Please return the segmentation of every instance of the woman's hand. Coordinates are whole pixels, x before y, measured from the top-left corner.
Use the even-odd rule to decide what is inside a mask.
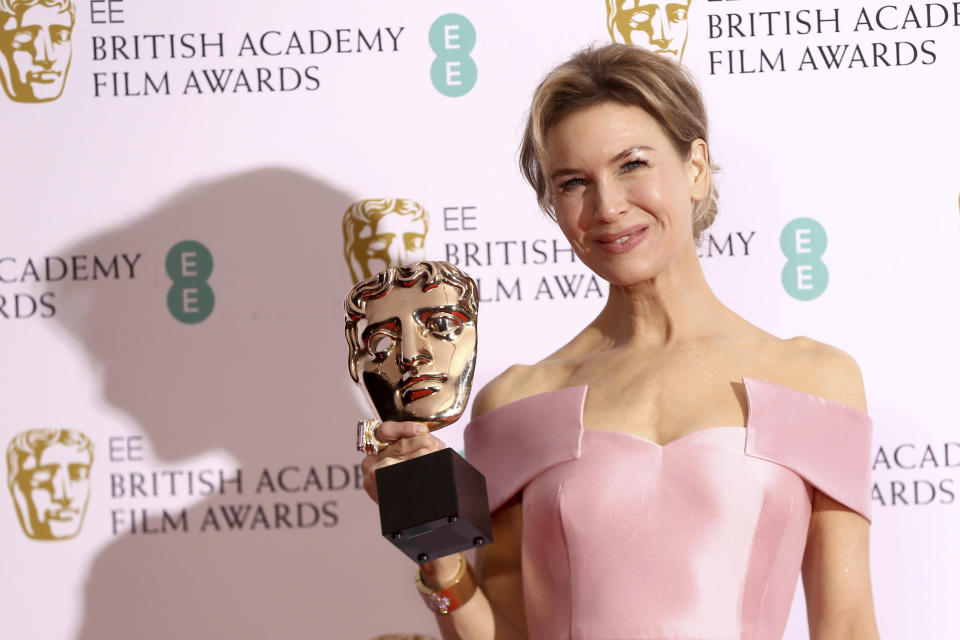
[[[425,425],[414,422],[388,422],[381,423],[374,433],[376,439],[390,445],[380,450],[378,454],[365,456],[361,464],[363,475],[363,487],[374,502],[378,501],[375,476],[375,470],[446,448],[446,444],[431,434]]]
[[[446,448],[446,444],[430,433],[425,425],[414,422],[384,422],[376,430],[374,434],[378,441],[390,443],[376,455],[368,455],[362,460],[363,485],[369,496],[376,502],[378,501],[375,474],[377,469],[388,466]],[[447,582],[455,576],[459,568],[459,556],[451,555],[421,565],[423,579],[427,585],[436,588]]]

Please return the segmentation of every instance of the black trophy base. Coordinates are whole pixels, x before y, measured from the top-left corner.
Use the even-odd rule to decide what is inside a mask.
[[[377,470],[375,474],[379,502],[382,533],[384,537],[413,560],[418,563],[488,544],[493,538],[484,476],[453,450],[448,448]]]

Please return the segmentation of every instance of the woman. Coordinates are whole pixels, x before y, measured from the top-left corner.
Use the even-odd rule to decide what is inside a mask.
[[[465,436],[468,458],[487,476],[496,542],[478,551],[476,580],[461,557],[440,558],[421,566],[420,589],[433,600],[453,602],[438,619],[444,638],[781,638],[798,576],[802,572],[812,638],[876,639],[869,571],[869,424],[858,366],[845,353],[807,338],[780,339],[746,322],[718,300],[703,277],[695,245],[717,213],[703,99],[686,73],[669,59],[621,44],[579,53],[549,73],[535,94],[521,150],[521,167],[545,211],[554,218],[584,264],[610,283],[610,294],[602,313],[572,340],[539,364],[510,368],[479,392]],[[376,435],[392,445],[363,461],[366,487],[375,500],[374,470],[434,450],[440,442],[411,423],[384,423]]]

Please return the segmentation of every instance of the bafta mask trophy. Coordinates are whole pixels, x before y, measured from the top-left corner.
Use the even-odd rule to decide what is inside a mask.
[[[451,263],[436,261],[389,268],[353,286],[346,299],[346,337],[349,347],[348,367],[352,378],[361,388],[380,421],[414,421],[424,424],[432,431],[449,425],[460,419],[469,398],[476,357],[478,291],[475,282]],[[450,448],[376,470],[382,534],[417,563],[489,543],[492,536],[484,476]],[[358,450],[375,454],[381,447],[374,434],[378,420],[362,420],[358,425]]]

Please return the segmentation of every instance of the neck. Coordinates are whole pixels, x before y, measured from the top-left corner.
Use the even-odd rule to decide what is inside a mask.
[[[600,333],[604,342],[612,346],[662,347],[712,332],[732,313],[718,299],[708,285],[692,242],[679,253],[671,264],[654,278],[628,286],[611,284],[608,300],[603,310],[590,327]]]

